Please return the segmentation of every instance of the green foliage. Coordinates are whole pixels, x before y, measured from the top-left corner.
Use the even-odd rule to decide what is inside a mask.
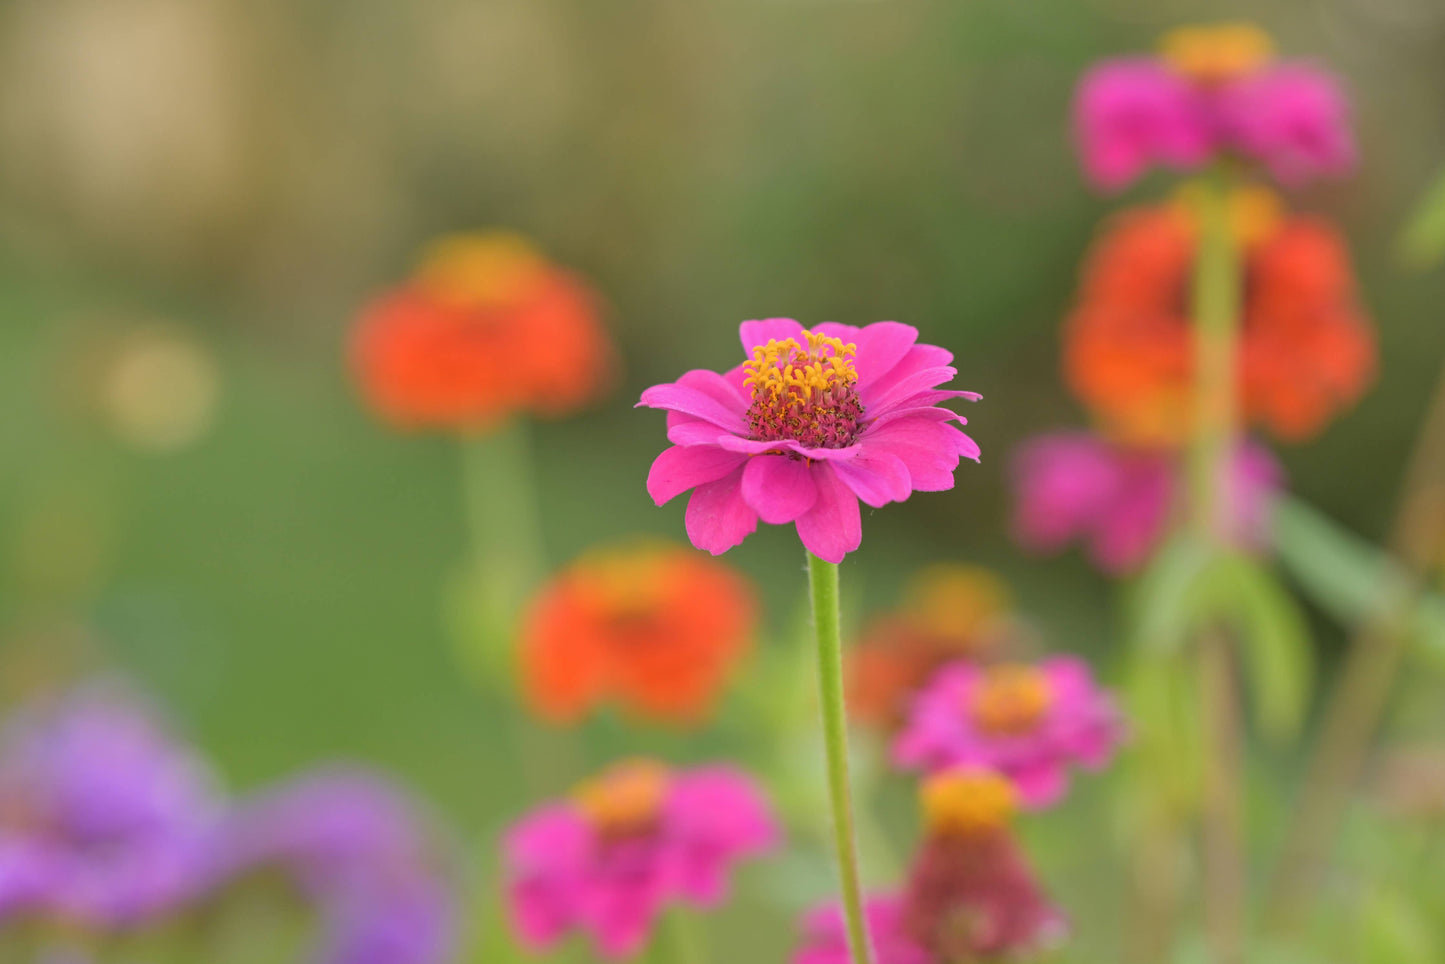
[[[1389,887],[1379,887],[1365,899],[1361,911],[1359,960],[1364,964],[1432,964],[1441,960],[1445,953],[1438,924],[1418,902],[1413,894]]]
[[[1445,171],[1441,171],[1431,184],[1415,209],[1397,242],[1396,253],[1401,263],[1410,268],[1421,270],[1438,267],[1445,258]]]

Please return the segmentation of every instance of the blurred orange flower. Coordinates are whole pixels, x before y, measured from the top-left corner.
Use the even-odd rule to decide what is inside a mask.
[[[906,592],[904,606],[871,622],[849,656],[848,704],[855,719],[892,731],[902,724],[911,697],[942,664],[961,658],[985,658],[996,650],[1005,636],[1012,603],[1006,586],[996,576],[983,568],[939,563],[915,574]]]
[[[571,563],[542,588],[530,607],[523,624],[521,661],[526,698],[538,714],[556,723],[574,722],[603,701],[614,700],[641,716],[670,723],[694,724],[708,715],[730,671],[751,645],[758,608],[753,587],[731,567],[682,547],[646,544],[592,551]]]
[[[1266,427],[1285,440],[1302,440],[1319,432],[1331,418],[1355,402],[1373,379],[1376,361],[1374,332],[1357,300],[1350,257],[1339,231],[1321,217],[1283,214],[1269,196],[1255,189],[1236,196],[1234,211],[1235,231],[1244,253],[1243,302],[1239,344],[1239,390],[1241,419]],[[1085,265],[1078,303],[1065,327],[1064,374],[1073,391],[1093,410],[1106,431],[1128,444],[1176,444],[1187,436],[1192,413],[1193,334],[1189,322],[1191,281],[1195,249],[1195,221],[1187,196],[1175,203],[1128,210],[1114,219],[1095,242]]]
[[[611,343],[599,322],[597,298],[578,277],[546,260],[527,240],[512,234],[495,232],[449,236],[432,244],[412,278],[364,308],[353,335],[352,358],[365,398],[378,414],[399,427],[484,430],[518,412],[555,416],[571,412],[597,397],[608,384],[615,363]]]

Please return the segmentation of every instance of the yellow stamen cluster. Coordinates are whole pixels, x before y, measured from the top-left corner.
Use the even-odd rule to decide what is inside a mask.
[[[1160,41],[1161,56],[1178,72],[1202,83],[1218,83],[1246,75],[1260,68],[1274,56],[1274,47],[1271,37],[1258,26],[1248,23],[1222,23],[1224,24],[1181,27],[1167,32]]]
[[[782,341],[770,340],[767,345],[754,347],[752,359],[743,365],[748,373],[743,383],[751,387],[754,399],[762,392],[775,397],[792,393],[811,400],[815,391],[824,391],[841,381],[854,381],[857,376],[851,359],[857,347],[838,338],[814,333],[804,330],[801,334],[807,344],[806,349],[791,337]]]
[[[1004,777],[990,770],[976,769],[956,769],[934,775],[924,782],[920,792],[920,800],[925,824],[930,833],[949,835],[974,835],[996,831],[1006,827],[1017,807],[1017,794],[1012,784]]]
[[[840,339],[803,330],[801,343],[793,337],[753,348],[753,357],[744,364],[746,385],[750,388],[752,401],[747,415],[753,438],[765,440],[795,439],[811,447],[841,448],[854,442],[862,412],[855,388],[857,373],[852,360],[857,347]]]
[[[988,668],[973,693],[967,709],[975,725],[985,732],[998,735],[1021,735],[1034,729],[1052,705],[1053,695],[1048,679],[1042,671],[1030,666],[1006,664]]]
[[[547,272],[547,259],[528,241],[519,235],[499,231],[446,236],[432,243],[427,249],[414,275],[415,283],[431,296],[446,303],[469,308],[502,307],[520,300]]]
[[[592,826],[605,835],[615,836],[644,831],[655,823],[660,813],[670,781],[670,774],[665,766],[655,761],[639,759],[625,761],[614,765],[598,776],[579,785],[572,793],[573,801]]]

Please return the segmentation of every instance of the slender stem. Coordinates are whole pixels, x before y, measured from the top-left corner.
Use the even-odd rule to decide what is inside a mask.
[[[1199,204],[1199,241],[1193,292],[1195,347],[1195,426],[1189,457],[1193,531],[1205,543],[1219,546],[1229,507],[1228,469],[1235,447],[1237,334],[1241,288],[1240,258],[1230,221],[1229,172],[1218,168],[1205,181]],[[1231,637],[1215,626],[1201,632],[1198,647],[1205,760],[1202,793],[1205,921],[1209,942],[1216,964],[1240,964],[1243,960],[1246,879],[1242,825],[1242,744],[1236,681],[1233,676]]]
[[[1377,612],[1354,635],[1340,678],[1324,716],[1315,752],[1302,788],[1298,818],[1292,823],[1275,878],[1269,913],[1271,926],[1283,930],[1292,927],[1321,876],[1320,867],[1329,856],[1336,831],[1382,715],[1410,637],[1409,623],[1428,575],[1445,543],[1445,373],[1442,369],[1423,428],[1415,441],[1388,546],[1405,570],[1402,582],[1386,589]]]
[[[830,801],[842,892],[842,900],[853,964],[871,964],[873,955],[864,914],[856,845],[849,777],[846,718],[843,680],[838,567],[808,552],[808,567],[817,649],[819,682]]]
[[[681,907],[673,907],[668,911],[664,922],[667,932],[667,940],[672,952],[664,959],[670,964],[705,964],[706,958],[703,942],[698,939],[696,920]]]

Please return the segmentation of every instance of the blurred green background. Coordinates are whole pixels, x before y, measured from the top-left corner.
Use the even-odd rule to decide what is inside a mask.
[[[394,435],[358,406],[343,352],[353,310],[408,271],[418,246],[440,232],[497,225],[518,228],[602,289],[627,368],[617,393],[590,414],[536,430],[547,548],[554,564],[593,544],[642,530],[682,540],[683,500],[657,510],[642,488],[649,461],[664,446],[661,415],[630,409],[640,389],[688,368],[732,365],[738,320],[779,315],[857,323],[896,317],[958,354],[959,383],[986,396],[968,412],[985,461],[961,468],[958,488],[865,517],[864,549],[843,570],[854,613],[889,605],[908,570],[938,558],[980,562],[1001,570],[1052,644],[1111,662],[1114,589],[1075,557],[1040,562],[1018,556],[1005,535],[1007,452],[1031,432],[1082,422],[1057,380],[1057,330],[1093,225],[1117,203],[1088,194],[1066,136],[1071,89],[1094,58],[1149,48],[1158,32],[1180,22],[1247,14],[1272,30],[1284,54],[1316,56],[1344,74],[1354,92],[1364,168],[1352,180],[1297,199],[1344,222],[1379,329],[1383,375],[1363,405],[1307,446],[1282,453],[1295,490],[1367,537],[1380,537],[1390,516],[1405,454],[1445,347],[1445,277],[1399,271],[1390,250],[1398,229],[1445,155],[1445,9],[1435,0],[1334,0],[1258,3],[1016,0],[9,0],[0,7],[0,664],[6,698],[71,665],[98,659],[130,670],[161,695],[240,789],[337,755],[375,761],[415,783],[457,827],[487,833],[530,802],[503,734],[504,702],[475,688],[453,659],[440,599],[464,552],[456,445],[446,437]],[[769,529],[727,557],[763,584],[773,636],[784,636],[802,601],[801,553],[791,532]],[[727,722],[689,740],[603,727],[587,736],[594,756],[650,743],[683,757],[744,751]],[[1046,868],[1080,860],[1054,816]],[[170,364],[187,386],[179,400],[147,392]],[[1085,947],[1111,947],[1107,921],[1083,925]],[[1085,873],[1060,882],[1064,902],[1091,889]],[[790,940],[781,922],[762,944],[775,954]],[[1167,187],[1160,177],[1136,190],[1145,199]],[[1321,621],[1323,647],[1340,642]]]

